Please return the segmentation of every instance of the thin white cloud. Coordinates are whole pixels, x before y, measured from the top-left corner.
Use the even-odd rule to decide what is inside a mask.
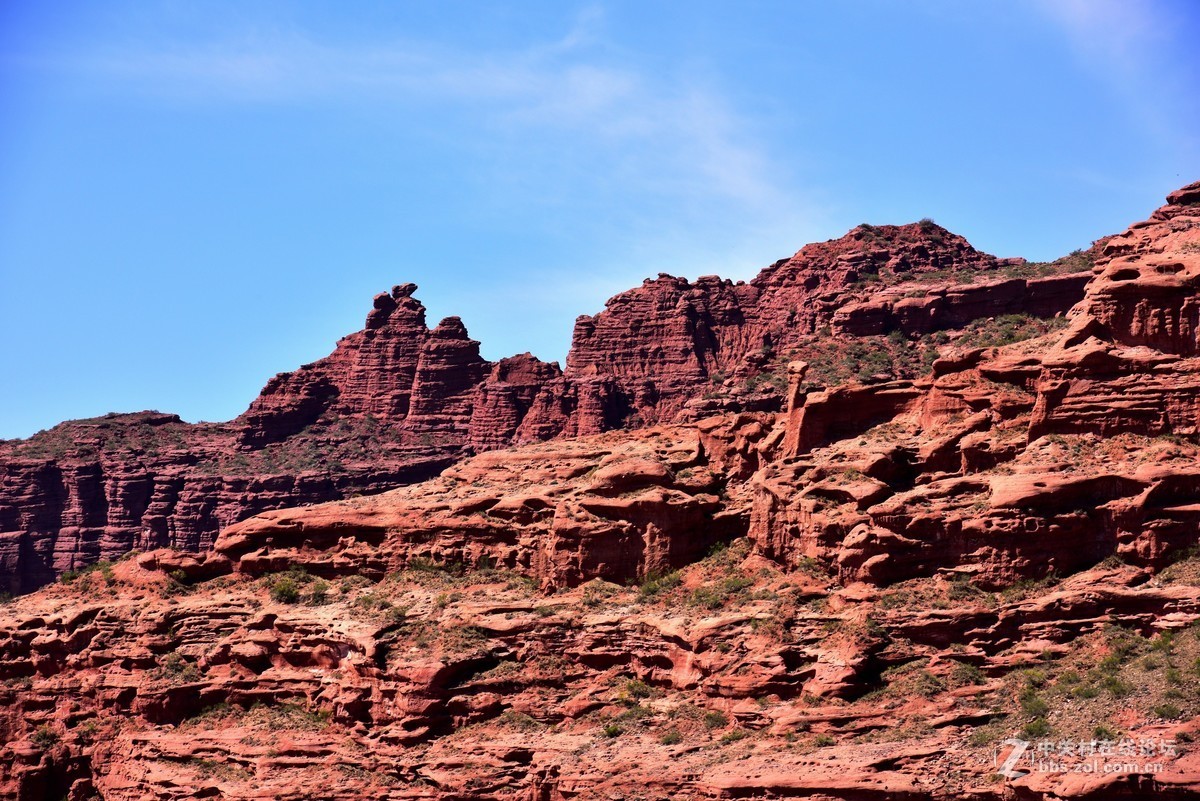
[[[1101,56],[1104,64],[1111,70],[1139,70],[1145,58],[1147,48],[1167,37],[1154,4],[1141,0],[1039,0],[1038,7],[1063,27],[1079,50],[1091,57]]]
[[[798,216],[808,214],[779,182],[770,154],[752,125],[715,92],[686,78],[647,75],[634,65],[605,57],[602,34],[603,12],[589,7],[578,16],[572,28],[558,40],[507,51],[480,52],[415,41],[332,43],[298,32],[251,32],[218,42],[130,47],[65,55],[50,66],[102,82],[111,91],[148,93],[173,103],[370,103],[373,107],[402,109],[414,103],[465,109],[491,130],[518,137],[545,132],[571,136],[586,147],[603,151],[612,162],[610,180],[631,181],[639,191],[679,196],[688,206],[707,199],[730,203],[750,213]]]
[[[1172,53],[1191,56],[1196,34],[1200,32],[1200,9],[1187,3],[1175,4],[1152,0],[1033,0],[1033,7],[1059,27],[1082,65],[1111,88],[1124,113],[1164,146],[1177,149],[1181,154],[1198,155],[1200,146],[1194,127],[1200,108],[1200,99],[1192,84],[1196,76],[1173,68]],[[1191,102],[1180,103],[1180,98],[1192,98]]]

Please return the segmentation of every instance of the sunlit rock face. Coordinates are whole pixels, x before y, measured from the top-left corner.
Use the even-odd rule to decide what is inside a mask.
[[[175,416],[147,413],[65,423],[26,441],[0,444],[0,585],[15,593],[28,591],[66,572],[137,549],[167,546],[200,552],[210,549],[221,528],[262,511],[371,493],[427,478],[472,453],[562,437],[573,437],[735,411],[779,412],[786,400],[785,362],[822,351],[829,361],[854,342],[861,353],[890,352],[893,363],[878,366],[885,378],[916,379],[929,365],[905,355],[912,339],[932,353],[937,333],[962,330],[996,313],[1050,318],[1075,304],[1089,275],[1068,259],[1042,273],[1015,259],[998,259],[975,250],[962,238],[928,222],[902,226],[860,226],[839,239],[807,246],[746,284],[704,276],[692,282],[666,275],[611,299],[603,312],[578,320],[565,370],[527,354],[489,363],[460,319],[451,317],[431,329],[411,283],[375,297],[363,329],[342,339],[328,357],[272,378],[244,414],[227,424],[185,424]],[[817,377],[827,383],[875,378],[862,366],[851,374]]]
[[[276,798],[394,799],[815,798],[845,800],[1194,798],[1200,793],[1197,731],[1200,647],[1200,453],[1191,274],[1196,271],[1198,184],[1175,193],[1149,221],[1050,266],[998,261],[931,225],[868,229],[807,249],[748,284],[660,277],[580,322],[566,371],[526,354],[488,364],[457,317],[429,329],[409,286],[378,297],[366,325],[326,359],[274,379],[246,415],[227,425],[191,425],[155,412],[68,423],[23,443],[6,443],[0,514],[6,575],[55,582],[0,606],[0,795],[17,799]],[[1120,769],[996,772],[1000,747],[1017,739],[1081,766],[1079,748],[1109,742]],[[66,571],[133,549],[146,551],[78,573]],[[1129,760],[1127,741],[1148,758]]]

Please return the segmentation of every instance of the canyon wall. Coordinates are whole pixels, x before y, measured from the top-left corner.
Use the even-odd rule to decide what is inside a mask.
[[[927,221],[903,226],[860,226],[839,239],[807,246],[744,284],[706,275],[693,282],[665,275],[612,298],[599,314],[578,318],[565,370],[525,353],[493,363],[483,359],[461,320],[450,316],[431,329],[411,283],[375,297],[363,329],[340,340],[331,355],[271,379],[243,415],[228,423],[191,425],[171,415],[144,413],[68,422],[26,440],[0,443],[0,591],[24,593],[68,571],[135,550],[166,546],[194,551],[207,551],[221,528],[262,511],[372,493],[431,477],[464,456],[503,447],[702,416],[714,410],[778,410],[785,401],[782,382],[746,385],[779,372],[792,349],[893,333],[912,339],[1000,314],[1055,315],[1079,301],[1087,276],[1072,259],[1045,266],[1050,275],[1022,277],[1023,259],[1000,260],[974,250],[965,240]]]
[[[561,800],[638,796],[943,800],[1194,798],[1200,795],[1200,358],[1192,312],[1200,288],[1200,183],[1172,194],[1152,218],[1099,245],[1087,282],[1061,263],[1058,273],[992,262],[949,283],[938,270],[915,282],[889,271],[845,290],[845,302],[796,313],[795,327],[768,328],[746,311],[756,287],[700,278],[695,284],[661,277],[580,324],[624,339],[611,370],[574,354],[565,372],[525,355],[488,365],[453,317],[402,354],[384,332],[345,339],[340,354],[275,380],[271,400],[255,408],[260,429],[273,409],[292,425],[319,410],[290,436],[262,446],[246,441],[247,422],[189,427],[169,414],[76,423],[31,444],[187,462],[189,470],[272,475],[236,487],[248,497],[220,513],[202,491],[185,504],[187,514],[235,514],[232,507],[299,491],[279,475],[316,477],[388,454],[397,461],[442,458],[458,461],[426,481],[369,495],[260,512],[203,543],[108,563],[0,605],[0,795],[16,798],[330,798]],[[112,483],[89,462],[36,461],[34,471],[3,485],[22,517],[49,528],[64,522],[115,551],[135,524],[171,527],[171,504],[156,482]],[[680,348],[643,351],[638,331],[619,326],[624,303],[658,303],[654,337],[690,337]],[[1091,770],[995,770],[1014,738]],[[412,364],[405,386],[365,377],[344,366],[384,358]],[[893,361],[870,361],[844,382],[824,361],[831,345],[845,360],[864,348]],[[372,319],[384,328],[409,291],[378,299]],[[672,422],[595,432],[679,409]],[[655,365],[692,377],[701,405]],[[752,367],[721,360],[739,347]],[[1066,316],[1048,317],[1081,286]]]

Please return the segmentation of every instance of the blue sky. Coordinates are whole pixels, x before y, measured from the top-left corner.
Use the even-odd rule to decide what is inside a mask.
[[[263,2],[8,2],[0,3],[0,371],[0,437],[25,436],[65,418],[157,407],[195,421],[229,419],[242,411],[270,375],[326,355],[338,337],[360,328],[374,293],[413,280],[432,320],[458,313],[490,359],[528,350],[546,359],[563,359],[575,316],[600,310],[606,298],[659,272],[745,278],[810,241],[834,238],[860,222],[901,223],[928,216],[995,254],[1051,259],[1147,216],[1170,190],[1200,177],[1200,5],[1188,0],[1050,0],[870,2]]]

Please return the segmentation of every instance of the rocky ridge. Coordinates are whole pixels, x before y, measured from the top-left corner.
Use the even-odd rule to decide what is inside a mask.
[[[1193,307],[1200,266],[1200,183],[1172,194],[1150,220],[1100,244],[1082,297],[1062,322],[1004,316],[965,324],[942,342],[892,328],[860,339],[888,350],[839,381],[820,339],[781,339],[747,371],[680,405],[674,422],[483,452],[425,482],[366,497],[262,513],[224,529],[204,555],[162,549],[96,568],[0,607],[0,674],[4,679],[2,788],[15,798],[304,798],[316,781],[334,798],[549,799],[612,797],[923,799],[1195,798],[1200,792],[1200,757],[1193,746],[1200,723],[1200,564],[1196,556],[1200,488]],[[1084,770],[997,772],[1013,736]],[[885,274],[871,292],[886,321],[903,300],[936,297]],[[605,378],[619,395],[631,378],[610,373]],[[450,348],[438,365],[461,359],[463,348]],[[999,294],[1007,279],[976,283]],[[513,408],[537,393],[509,393]]]
[[[220,529],[262,511],[371,493],[432,477],[464,456],[511,445],[574,437],[738,409],[778,411],[784,402],[783,358],[810,358],[849,365],[841,355],[849,342],[866,361],[856,372],[910,378],[926,371],[939,331],[958,331],[1001,313],[1051,319],[1081,298],[1090,252],[1044,266],[999,259],[976,251],[963,239],[927,221],[905,226],[861,226],[839,239],[807,246],[746,284],[706,276],[693,282],[665,275],[610,300],[602,313],[578,319],[566,369],[524,354],[489,363],[459,318],[449,317],[430,330],[411,283],[375,297],[363,330],[343,338],[328,357],[272,378],[243,415],[226,424],[186,424],[174,416],[150,412],[68,422],[25,441],[0,442],[0,590],[25,593],[63,574],[131,551],[167,547],[203,553],[211,547]],[[827,370],[823,380],[835,383],[852,377]]]

